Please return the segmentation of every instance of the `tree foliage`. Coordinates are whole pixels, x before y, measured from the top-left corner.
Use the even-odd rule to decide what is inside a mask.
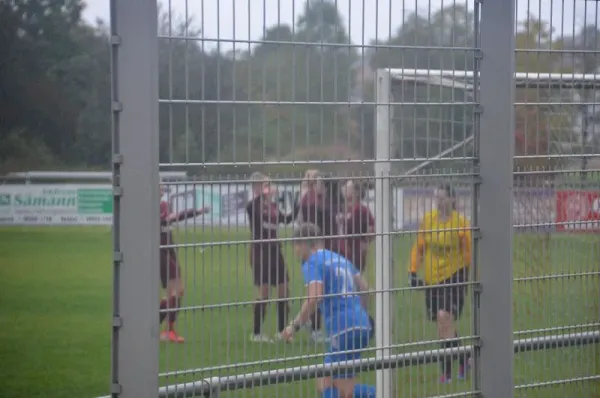
[[[195,27],[194,21],[177,18],[160,10],[158,24],[162,37],[186,36],[200,40],[159,39],[159,108],[160,158],[161,162],[194,163],[240,162],[269,160],[350,159],[374,157],[374,107],[348,104],[373,101],[373,70],[378,67],[472,70],[474,66],[475,19],[471,9],[461,5],[450,5],[425,17],[417,13],[410,15],[387,42],[372,43],[378,47],[358,49],[352,44],[334,0],[309,0],[293,26],[283,24],[266,27],[260,44],[226,52],[201,40],[202,32]],[[110,50],[107,25],[100,21],[92,26],[81,19],[83,0],[0,1],[0,172],[45,168],[108,168],[111,154],[110,83]],[[431,157],[472,135],[471,99],[465,90],[412,83],[397,87],[394,95],[407,103],[395,110],[394,155],[406,158]],[[516,141],[518,154],[549,154],[556,150],[551,142],[572,139],[573,112],[560,107],[531,106],[517,107]],[[578,35],[557,40],[546,22],[530,17],[520,24],[516,39],[519,49],[596,49],[596,27],[584,27]],[[550,51],[539,54],[522,52],[517,55],[518,71],[549,72],[569,70],[596,71],[597,57],[583,51],[568,63]],[[553,90],[518,90],[518,102],[551,102],[560,94]],[[453,156],[467,156],[472,149],[464,148]],[[443,106],[430,104],[444,102]]]
[[[518,104],[516,108],[515,147],[515,155],[520,157],[516,162],[516,167],[520,169],[545,168],[556,166],[556,158],[547,157],[543,156],[556,153],[557,149],[552,146],[561,141],[569,130],[570,122],[569,110],[559,106],[547,105],[557,99],[561,91],[542,88],[533,86],[526,88],[520,88],[516,90],[516,100]],[[552,29],[547,23],[529,15],[519,26],[515,40],[517,49],[516,60],[516,72],[548,73],[566,71],[561,62],[560,54],[549,50],[562,50],[562,44],[554,39]]]
[[[572,51],[572,58],[564,60],[568,63],[573,65],[577,71],[588,74],[597,74],[600,70],[600,32],[595,24],[591,24],[582,27],[573,37],[563,37],[565,49]],[[577,90],[577,97],[588,105],[582,106],[581,119],[576,123],[575,128],[581,132],[581,140],[575,143],[580,145],[581,147],[574,149],[580,153],[598,153],[600,150],[600,107],[596,105],[600,100],[600,93],[596,90],[591,88]]]
[[[435,156],[459,143],[472,134],[472,105],[467,104],[472,101],[470,93],[463,88],[430,84],[407,77],[400,82],[395,82],[392,94],[395,102],[403,102],[402,106],[394,107],[394,131],[392,152],[393,156],[408,159],[420,159]],[[410,14],[403,25],[399,27],[395,35],[385,42],[379,44],[384,48],[380,48],[374,53],[371,63],[372,69],[386,67],[400,69],[461,70],[473,70],[474,62],[473,48],[475,36],[473,12],[464,5],[451,5],[435,11],[430,18],[426,18],[417,13]],[[357,119],[373,121],[372,109],[363,109],[357,111]],[[464,157],[472,154],[472,148],[465,146],[450,154],[453,157]],[[372,86],[363,91],[369,93],[375,92]],[[435,163],[432,167],[439,168],[441,163]],[[373,127],[368,127],[372,135]]]

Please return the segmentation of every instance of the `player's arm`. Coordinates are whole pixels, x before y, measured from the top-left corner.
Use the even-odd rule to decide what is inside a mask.
[[[360,292],[360,298],[363,309],[368,310],[368,306],[370,297],[369,291],[369,287],[366,281],[357,270],[353,277],[355,285],[357,288],[359,294]]]
[[[298,314],[295,318],[293,322],[294,328],[295,329],[305,324],[310,320],[311,316],[316,310],[319,302],[322,298],[323,294],[323,283],[318,281],[312,281],[307,287],[307,298],[304,302]]]
[[[323,296],[323,274],[322,276],[323,269],[321,265],[313,263],[308,263],[303,266],[303,274],[307,289],[307,298],[304,302],[299,312],[292,322],[291,326],[294,332],[298,330],[302,325],[306,324],[314,313]]]
[[[371,212],[368,208],[364,207],[362,209],[361,223],[364,227],[361,228],[369,235],[365,236],[365,240],[368,244],[372,243],[375,238],[374,234],[375,232],[375,221],[373,216]]]
[[[210,209],[207,207],[197,209],[190,209],[180,212],[175,212],[168,214],[165,221],[169,224],[175,222],[183,221],[183,220],[201,215],[207,213]]]
[[[257,196],[249,202],[246,208],[246,210],[251,229],[257,232],[262,231],[261,224],[262,226],[262,209],[260,200]]]
[[[317,225],[323,225],[318,221],[321,221],[322,215],[320,210],[316,204],[312,203],[305,203],[307,202],[301,204],[300,211],[302,212],[302,216],[303,222],[312,224]]]
[[[160,222],[161,226],[166,226],[169,224],[168,220],[170,212],[168,203],[165,201],[161,201],[160,204]]]
[[[461,252],[466,266],[470,266],[471,264],[472,247],[471,240],[471,232],[469,222],[463,218],[461,218],[460,229],[458,232]]]
[[[300,203],[299,199],[295,201],[293,211],[293,220],[295,220],[298,216],[300,212]]]
[[[419,231],[418,233],[416,242],[413,245],[411,251],[410,263],[410,267],[409,272],[412,273],[417,273],[421,265],[425,248],[425,241],[423,232]]]
[[[298,212],[298,208],[296,207],[295,207],[291,214],[287,214],[287,215],[280,211],[278,215],[278,223],[287,224],[291,223],[297,216]]]
[[[410,258],[409,279],[411,286],[415,287],[420,286],[424,283],[417,278],[417,273],[422,263],[426,244],[424,234],[425,224],[424,226],[424,222],[419,228],[416,241],[413,245],[411,252]]]
[[[254,213],[254,200],[251,201],[246,204],[246,211],[248,218],[249,221],[252,222],[255,220],[253,219]]]

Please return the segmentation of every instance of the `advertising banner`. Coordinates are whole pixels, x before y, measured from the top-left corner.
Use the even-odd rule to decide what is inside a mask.
[[[58,184],[54,185],[0,185],[0,225],[111,225],[113,218],[113,198],[111,185],[83,184]],[[245,206],[249,198],[249,191],[246,186],[226,185],[204,185],[183,184],[170,186],[163,199],[169,201],[172,211],[181,211],[195,208],[210,207],[211,211],[195,220],[187,220],[187,223],[195,223],[225,225],[246,224]]]
[[[513,193],[513,225],[520,230],[528,228],[539,230],[553,228],[556,218],[556,199],[554,190],[543,188],[514,188]],[[437,204],[434,188],[403,188],[402,193],[402,202],[403,212],[395,212],[402,215],[401,223],[397,223],[396,228],[403,230],[417,230],[425,214],[436,208]],[[456,209],[470,220],[472,213],[472,194],[470,189],[456,189]]]
[[[517,232],[549,232],[555,229],[556,217],[556,198],[555,191],[550,188],[515,188],[513,199],[513,225],[517,228]]]
[[[557,229],[561,231],[582,232],[600,232],[600,191],[568,190],[557,192],[556,208],[557,218]]]
[[[57,184],[53,185],[0,185],[0,225],[111,225],[113,205],[111,185],[79,184]],[[600,191],[556,191],[552,189],[514,188],[513,217],[515,227],[519,230],[535,231],[546,230],[600,232]],[[168,200],[173,211],[180,211],[208,206],[212,210],[207,214],[181,223],[223,226],[247,226],[246,206],[251,197],[250,185],[243,184],[179,184],[169,186],[163,200]],[[422,220],[425,213],[434,209],[436,205],[434,188],[397,188],[392,191],[391,204],[392,229],[397,230],[416,230]],[[287,215],[292,212],[299,195],[299,185],[279,185],[276,200],[282,212]],[[470,219],[472,212],[471,189],[457,189],[457,210]],[[368,191],[365,200],[374,215],[377,205],[373,191]]]
[[[0,185],[0,225],[110,225],[112,221],[112,189],[110,185],[62,185]]]

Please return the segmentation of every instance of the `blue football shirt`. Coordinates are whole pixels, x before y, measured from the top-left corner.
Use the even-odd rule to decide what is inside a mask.
[[[371,330],[368,316],[361,304],[360,296],[357,294],[358,290],[353,277],[359,273],[355,266],[343,257],[331,251],[325,250],[319,250],[309,257],[302,267],[304,279],[307,286],[312,283],[323,283],[323,298],[318,305],[323,315],[326,330],[331,337],[349,330],[356,329]]]

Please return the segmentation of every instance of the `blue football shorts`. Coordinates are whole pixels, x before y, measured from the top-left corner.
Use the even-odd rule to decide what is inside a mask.
[[[325,364],[330,364],[338,362],[345,362],[360,359],[362,351],[352,351],[355,350],[362,350],[368,346],[370,338],[370,329],[353,329],[339,333],[329,339],[329,346],[324,361]],[[354,378],[354,372],[345,370],[334,370],[332,374],[332,378]]]

